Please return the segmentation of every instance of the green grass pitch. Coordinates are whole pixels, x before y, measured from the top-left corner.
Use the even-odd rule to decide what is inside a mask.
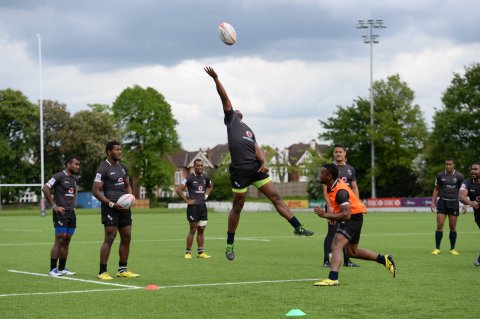
[[[236,237],[236,259],[230,263],[224,256],[227,214],[210,212],[206,233],[205,250],[214,257],[205,260],[195,258],[196,242],[193,247],[194,259],[188,260],[183,259],[187,230],[185,211],[160,209],[134,211],[133,237],[128,268],[142,275],[139,279],[116,278],[107,284],[101,284],[96,278],[103,232],[98,210],[77,210],[77,231],[72,240],[67,267],[78,274],[71,277],[79,280],[67,280],[36,275],[48,273],[50,251],[53,241],[51,214],[43,218],[32,212],[22,211],[0,211],[0,318],[283,318],[290,309],[300,309],[310,318],[480,318],[478,295],[480,284],[480,268],[471,264],[480,251],[480,232],[475,223],[471,212],[459,217],[457,246],[460,256],[449,255],[448,225],[446,223],[441,255],[436,256],[429,254],[434,247],[435,214],[431,213],[370,213],[366,215],[360,246],[382,253],[392,254],[397,264],[397,278],[393,278],[384,267],[374,262],[358,261],[360,268],[340,268],[339,287],[313,287],[314,281],[328,276],[328,270],[322,267],[324,236],[327,228],[326,221],[312,213],[302,212],[295,215],[316,234],[310,238],[294,237],[289,223],[273,212],[252,213],[243,212]],[[118,264],[118,236],[109,259],[109,272],[115,275]],[[151,284],[161,286],[159,290],[150,291],[142,288]]]

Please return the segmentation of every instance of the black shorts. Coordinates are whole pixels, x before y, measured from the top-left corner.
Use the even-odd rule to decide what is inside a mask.
[[[459,204],[458,200],[445,200],[441,198],[439,198],[437,202],[437,213],[445,214],[448,215],[459,216]]]
[[[208,217],[207,208],[206,204],[200,204],[196,205],[188,205],[187,208],[187,220],[190,222],[197,222],[202,220],[204,221],[208,220]]]
[[[478,227],[480,228],[480,212],[474,212],[474,215],[475,221]]]
[[[53,223],[53,224],[55,228],[60,227],[72,228],[76,228],[76,215],[74,210],[66,210],[62,213],[57,213],[53,210],[53,217],[52,215]]]
[[[231,163],[229,167],[231,185],[233,192],[243,193],[247,191],[249,186],[253,184],[256,188],[259,188],[267,183],[272,180],[267,173],[257,172],[262,165],[258,162],[251,162],[253,163],[241,164],[235,164]]]
[[[348,221],[337,222],[337,228],[336,232],[341,234],[348,239],[351,244],[357,244],[359,243],[361,231],[363,223],[363,216],[362,212],[357,214],[352,214],[350,220]]]
[[[125,211],[121,211],[111,208],[107,205],[102,203],[101,207],[102,223],[105,227],[110,226],[114,226],[120,228],[131,225],[132,223],[131,210]]]

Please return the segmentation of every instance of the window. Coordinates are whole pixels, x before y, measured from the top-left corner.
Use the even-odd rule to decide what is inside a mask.
[[[182,172],[180,171],[176,171],[175,174],[175,185],[179,185],[181,183],[182,177]]]

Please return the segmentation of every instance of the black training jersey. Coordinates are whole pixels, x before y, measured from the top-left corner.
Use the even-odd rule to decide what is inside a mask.
[[[95,182],[103,182],[103,192],[106,198],[113,202],[117,202],[117,201],[122,195],[126,194],[126,186],[125,181],[129,178],[128,175],[127,169],[122,163],[118,162],[114,166],[106,160],[102,162],[97,170]]]
[[[464,176],[459,172],[455,171],[451,174],[449,174],[444,171],[437,174],[435,182],[435,186],[439,186],[439,197],[446,200],[458,200],[458,192],[464,180]]]
[[[356,180],[356,175],[354,167],[348,164],[340,165],[333,163],[337,166],[339,174],[338,173],[338,178],[342,179],[351,189],[351,182],[357,181]]]
[[[188,190],[189,198],[190,199],[196,200],[196,204],[205,204],[205,193],[207,189],[211,187],[211,182],[209,178],[203,175],[198,176],[193,173],[181,181],[181,185],[186,185]]]
[[[252,130],[245,124],[241,120],[237,114],[232,110],[225,113],[224,123],[227,127],[228,143],[231,156],[231,162],[237,164],[243,164],[258,161],[255,150],[255,145],[256,139]]]
[[[57,206],[65,208],[65,210],[74,210],[75,206],[75,198],[78,185],[78,177],[75,175],[68,175],[64,170],[53,175],[50,180],[46,184],[46,186],[53,190],[54,199]]]
[[[480,184],[478,184],[474,183],[473,179],[471,178],[464,181],[461,186],[460,189],[464,189],[468,191],[468,198],[472,201],[476,201],[480,203]],[[480,213],[480,208],[476,210],[473,211],[476,213]]]

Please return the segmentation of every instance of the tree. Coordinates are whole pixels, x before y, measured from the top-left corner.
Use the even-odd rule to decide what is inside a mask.
[[[155,187],[169,187],[173,182],[174,167],[167,159],[167,155],[173,154],[178,149],[180,145],[175,127],[178,123],[173,117],[170,106],[162,95],[153,88],[143,88],[139,86],[125,89],[116,99],[112,107],[114,116],[120,132],[123,149],[125,150],[127,162],[131,170],[131,174],[139,177],[142,184],[145,188],[148,198],[153,199],[153,191]]]
[[[223,156],[219,162],[218,167],[214,170],[212,175],[210,177],[213,183],[214,187],[213,191],[209,197],[209,199],[217,200],[219,201],[224,200],[231,199],[232,195],[231,188],[232,190],[230,179],[229,167],[231,160],[230,154],[228,153]]]
[[[65,145],[69,143],[70,117],[70,113],[66,111],[66,105],[53,100],[43,100],[44,146],[44,166],[45,177],[47,178],[64,167],[64,161],[67,155],[65,153]]]
[[[444,93],[442,97],[443,107],[435,112],[433,124],[434,126],[431,136],[427,156],[427,161],[431,178],[429,184],[431,191],[433,178],[436,172],[442,170],[446,158],[451,157],[455,160],[457,169],[468,176],[470,164],[480,159],[480,133],[479,129],[480,125],[480,64],[477,63],[465,68],[464,76],[455,73],[450,85]]]
[[[262,145],[262,149],[266,151],[266,159],[269,164],[271,169],[271,174],[273,175],[273,170],[277,174],[280,182],[281,183],[285,182],[285,178],[288,174],[290,170],[289,163],[288,165],[288,160],[285,155],[285,153],[280,153],[278,149],[275,149],[267,145]]]
[[[119,139],[111,116],[104,113],[93,111],[81,111],[74,114],[70,121],[68,132],[69,133],[64,141],[63,150],[65,156],[74,154],[80,158],[81,164],[79,184],[83,190],[91,190],[98,165],[106,158],[105,145],[110,141]]]
[[[313,152],[311,160],[307,167],[309,172],[309,175],[307,183],[307,193],[311,199],[323,199],[323,184],[320,183],[319,176],[322,165],[328,162],[332,162],[331,158],[328,159],[315,152]]]
[[[328,140],[346,145],[348,152],[348,162],[355,167],[357,174],[357,181],[362,198],[368,196],[371,191],[370,183],[371,173],[370,163],[371,159],[370,152],[371,138],[374,142],[376,155],[375,162],[375,172],[378,196],[410,196],[415,195],[421,191],[412,163],[423,150],[428,134],[423,116],[418,105],[413,105],[414,93],[405,82],[401,82],[399,75],[394,75],[387,78],[387,81],[376,81],[373,85],[375,112],[373,129],[370,124],[370,103],[368,99],[360,98],[348,107],[339,106],[334,116],[320,122],[325,131],[319,135],[321,139]]]
[[[1,183],[40,183],[40,167],[36,152],[39,148],[39,142],[37,130],[39,119],[39,108],[30,102],[21,92],[10,89],[0,90],[0,167]],[[2,201],[6,203],[14,202],[20,194],[21,189],[17,188],[7,188],[2,190]]]

